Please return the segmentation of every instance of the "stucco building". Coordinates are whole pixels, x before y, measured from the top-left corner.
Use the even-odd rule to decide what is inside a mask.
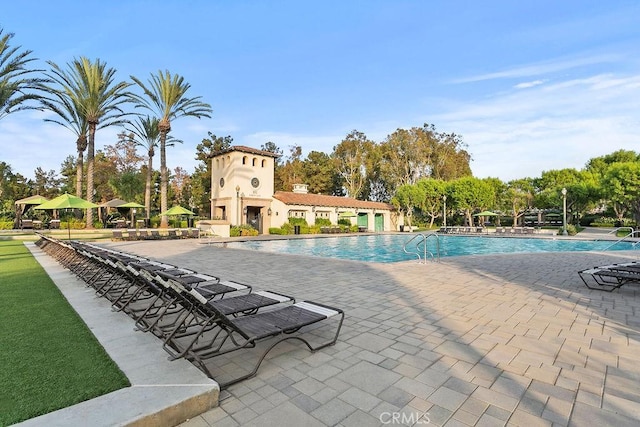
[[[211,158],[211,218],[232,225],[249,224],[258,230],[260,234],[268,234],[269,227],[280,227],[288,221],[290,217],[305,218],[308,224],[314,224],[317,218],[325,218],[330,220],[332,224],[337,224],[339,218],[347,218],[354,224],[367,231],[388,231],[397,229],[397,216],[393,206],[387,203],[363,201],[351,198],[308,193],[306,184],[297,184],[292,192],[274,191],[274,175],[276,154],[244,146],[234,146],[214,154]]]

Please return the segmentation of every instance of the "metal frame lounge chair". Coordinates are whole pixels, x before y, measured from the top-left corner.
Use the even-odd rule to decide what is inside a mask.
[[[200,331],[194,336],[190,336],[186,345],[182,347],[177,343],[179,337],[169,337],[164,346],[172,354],[172,358],[183,357],[191,361],[210,377],[216,379],[222,389],[255,375],[266,356],[277,345],[288,340],[297,340],[303,342],[310,351],[314,352],[328,346],[335,344],[339,335],[344,318],[344,312],[339,309],[314,302],[304,301],[276,309],[238,317],[230,317],[214,304],[208,304],[206,299],[197,292],[190,292],[185,297],[194,299],[194,315],[202,319]],[[242,364],[246,372],[226,381],[221,381],[208,365],[208,360],[243,349],[254,348],[261,342],[271,338],[276,339],[258,357],[257,362],[247,368],[245,357]],[[315,345],[299,333],[301,328],[319,323],[335,316],[339,318],[335,333],[331,338]]]
[[[579,276],[585,285],[590,289],[610,292],[623,286],[630,283],[640,283],[640,263],[625,263],[623,264],[615,264],[597,267],[580,271],[578,272]]]

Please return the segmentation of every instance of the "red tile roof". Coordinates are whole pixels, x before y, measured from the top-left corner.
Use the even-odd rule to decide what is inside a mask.
[[[252,147],[242,146],[238,146],[232,146],[226,149],[222,150],[213,153],[208,157],[213,157],[230,152],[237,151],[251,154],[255,154],[270,157],[276,158],[281,156],[278,154],[253,148]]]
[[[394,210],[393,205],[387,203],[381,202],[364,201],[346,197],[333,196],[305,193],[300,193],[277,191],[273,197],[278,200],[288,205],[322,206],[327,207],[358,208],[371,209],[375,209]]]

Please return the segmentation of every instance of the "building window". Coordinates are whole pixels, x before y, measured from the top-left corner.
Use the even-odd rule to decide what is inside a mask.
[[[242,164],[245,165],[247,160],[247,156],[243,156],[242,159]]]
[[[266,164],[266,160],[264,158],[261,162],[261,167],[262,167],[264,168]]]
[[[256,165],[256,160],[258,159],[254,158],[252,160],[252,166],[255,167]]]
[[[305,218],[306,214],[306,211],[300,210],[290,210],[289,213],[289,217],[292,218]]]
[[[316,211],[315,213],[315,217],[318,218],[330,218],[330,212],[328,211]]]

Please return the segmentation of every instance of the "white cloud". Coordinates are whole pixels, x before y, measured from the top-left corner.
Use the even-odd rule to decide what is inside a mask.
[[[564,81],[549,85],[530,87],[531,90],[511,92],[473,103],[449,106],[448,111],[434,117],[440,128],[453,129],[462,135],[474,160],[471,165],[474,175],[481,177],[496,176],[504,180],[540,176],[541,171],[571,167],[581,169],[589,159],[620,149],[637,150],[640,131],[640,120],[637,101],[640,97],[640,75],[630,76],[596,75],[591,77]]]
[[[562,58],[525,65],[505,70],[473,76],[466,77],[453,80],[453,83],[468,83],[509,78],[520,78],[559,72],[575,68],[600,64],[615,62],[621,59],[619,55],[608,54],[606,55],[600,55],[586,56],[571,58]]]
[[[524,89],[533,87],[541,85],[545,83],[545,80],[534,80],[536,81],[524,82],[513,86],[517,89]]]

